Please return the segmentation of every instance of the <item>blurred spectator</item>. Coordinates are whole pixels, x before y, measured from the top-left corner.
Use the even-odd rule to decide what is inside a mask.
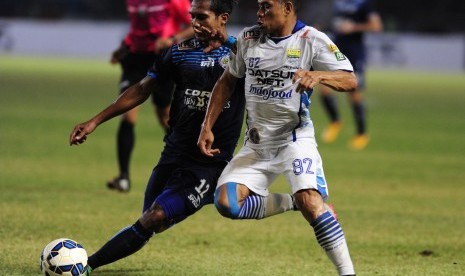
[[[121,93],[144,78],[154,62],[156,55],[173,44],[193,36],[193,31],[190,25],[190,0],[126,0],[127,8],[130,19],[130,28],[129,32],[120,45],[112,54],[111,61],[114,64],[120,63],[122,68],[122,74],[119,88]],[[119,170],[119,175],[113,179],[107,182],[107,187],[123,192],[128,192],[130,188],[129,165],[135,141],[135,134],[134,127],[137,120],[138,106],[123,115],[117,133],[117,150]],[[161,125],[168,131],[169,108],[171,93],[174,87],[174,83],[168,83],[159,89],[166,92],[152,95],[152,101],[155,106],[155,111]],[[165,94],[165,98],[156,95]]]
[[[360,150],[365,148],[369,141],[366,124],[366,112],[362,98],[362,93],[365,89],[365,76],[366,52],[364,42],[364,32],[378,32],[382,31],[383,27],[381,19],[379,15],[374,9],[370,0],[334,0],[334,14],[331,28],[334,35],[334,41],[337,46],[333,51],[337,54],[337,47],[347,57],[339,57],[342,59],[348,58],[351,62],[358,80],[358,90],[349,93],[349,97],[353,112],[356,129],[356,134],[350,142],[349,147],[355,150]],[[334,95],[332,95],[330,88],[320,85],[318,89],[321,93],[323,104],[330,118],[331,122],[329,126],[324,130],[322,137],[323,142],[328,143],[335,141],[339,133],[342,126],[339,113]]]

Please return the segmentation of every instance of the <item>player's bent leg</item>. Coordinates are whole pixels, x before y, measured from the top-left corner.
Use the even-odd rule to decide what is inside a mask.
[[[322,198],[318,191],[311,189],[307,189],[305,190],[300,190],[294,195],[298,206],[304,216],[310,223],[314,230],[318,242],[324,250],[338,271],[339,275],[355,275],[354,268],[350,256],[343,231],[339,223],[329,210],[326,209]]]
[[[244,185],[233,182],[228,182],[217,189],[215,193],[215,205],[220,213],[224,216],[233,219],[261,219],[288,211],[294,210],[293,200],[290,194],[284,194],[272,193],[267,196],[263,196],[256,194],[251,191]]]
[[[238,219],[239,217],[240,209],[246,197],[250,194],[250,190],[244,185],[239,184],[234,182],[228,182],[218,187],[215,192],[214,199],[214,203],[218,211],[222,216],[233,219]]]
[[[136,223],[121,230],[114,236],[103,246],[95,253],[88,257],[88,264],[91,271],[101,266],[109,264],[128,256],[140,250],[148,241],[152,237],[153,233],[142,226],[141,222],[138,220]]]
[[[156,201],[148,210],[147,209],[139,220],[141,224],[148,232],[159,233],[163,232],[174,224],[173,220],[168,220],[164,210]]]

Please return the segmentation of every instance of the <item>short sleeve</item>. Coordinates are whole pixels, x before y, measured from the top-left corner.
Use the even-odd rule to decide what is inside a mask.
[[[162,107],[168,106],[170,104],[174,85],[174,81],[172,76],[176,75],[172,71],[173,66],[172,61],[172,48],[176,46],[172,46],[166,50],[161,55],[157,55],[154,63],[146,75],[156,80],[156,84],[153,89],[152,96],[152,100],[157,106]]]
[[[229,72],[234,76],[237,78],[241,78],[245,76],[245,72],[246,68],[245,69],[244,52],[244,48],[246,47],[244,39],[244,31],[242,31],[239,36],[237,40],[237,54],[231,53],[229,65]]]
[[[312,67],[317,71],[332,71],[341,70],[353,72],[353,67],[348,59],[338,48],[325,33],[319,32],[316,36],[314,41],[315,55],[312,61]]]

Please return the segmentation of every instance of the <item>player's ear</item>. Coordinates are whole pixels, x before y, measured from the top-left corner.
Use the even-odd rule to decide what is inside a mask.
[[[221,25],[226,25],[229,19],[229,15],[230,17],[229,13],[224,13],[219,16]]]
[[[293,3],[291,2],[293,1],[285,1],[283,6],[285,15],[289,15],[290,14],[294,11],[295,8]]]

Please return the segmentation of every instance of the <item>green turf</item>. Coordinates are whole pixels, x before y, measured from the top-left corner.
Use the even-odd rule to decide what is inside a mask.
[[[353,152],[345,147],[353,132],[352,118],[345,94],[338,96],[345,124],[340,137],[333,145],[319,145],[331,193],[331,201],[336,205],[351,251],[358,275],[463,275],[465,271],[465,134],[465,78],[463,74],[425,74],[406,72],[368,72],[367,102],[371,143],[365,151]],[[137,142],[132,164],[133,191],[128,194],[119,194],[105,190],[104,182],[116,174],[115,139],[117,120],[110,121],[98,128],[82,146],[68,147],[68,136],[74,124],[86,120],[112,101],[116,95],[119,70],[103,61],[38,59],[0,56],[0,275],[39,275],[38,258],[43,247],[51,240],[62,237],[72,238],[82,243],[91,254],[115,233],[136,220],[140,213],[145,182],[162,149],[162,130],[155,122],[150,104],[142,106],[137,129]],[[208,206],[196,215],[153,239],[143,250],[128,258],[95,271],[92,275],[335,275],[334,269],[318,245],[310,228],[296,211],[260,221],[230,221],[219,216],[213,206]],[[314,94],[312,114],[318,135],[327,122],[318,99]],[[289,188],[280,177],[272,190],[285,192]]]

